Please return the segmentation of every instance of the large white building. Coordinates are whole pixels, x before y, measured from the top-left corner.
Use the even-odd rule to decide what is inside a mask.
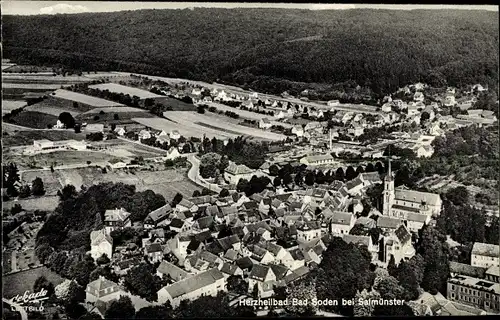
[[[430,216],[436,216],[440,214],[442,206],[442,201],[439,194],[429,193],[410,190],[403,187],[394,188],[394,178],[391,169],[391,164],[389,159],[388,172],[384,180],[384,188],[383,197],[384,201],[383,206],[383,214],[389,216],[397,217],[402,219],[407,220],[410,213],[415,213],[424,214]]]
[[[499,245],[489,244],[476,242],[473,246],[471,254],[471,265],[479,267],[488,268],[492,266],[499,266],[500,261],[499,260],[500,254]]]
[[[100,229],[102,230],[92,231],[90,235],[91,241],[91,255],[94,260],[98,259],[100,257],[105,253],[110,260],[112,258],[113,246],[113,239],[106,233],[105,229]]]
[[[231,162],[224,172],[224,178],[232,184],[237,184],[240,179],[244,179],[249,180],[253,177],[252,176],[256,174],[255,170],[251,169],[244,165],[238,165],[232,162]]]
[[[213,268],[164,287],[158,291],[158,303],[163,304],[169,300],[173,308],[176,308],[182,300],[195,300],[202,296],[216,296],[219,291],[225,291],[226,282],[225,278],[221,272],[217,268]]]

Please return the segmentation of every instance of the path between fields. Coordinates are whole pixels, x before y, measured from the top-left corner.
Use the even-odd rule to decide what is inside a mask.
[[[221,193],[220,192],[222,189],[216,184],[209,183],[202,178],[199,174],[199,168],[200,160],[197,159],[194,154],[190,154],[187,158],[187,159],[192,165],[188,172],[188,178],[196,184],[208,189],[217,193]]]

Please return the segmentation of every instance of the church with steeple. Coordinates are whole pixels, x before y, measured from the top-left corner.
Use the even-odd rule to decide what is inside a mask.
[[[429,193],[410,190],[403,186],[395,188],[394,182],[395,178],[391,168],[391,162],[389,158],[388,165],[388,171],[384,179],[383,204],[383,210],[382,214],[386,216],[396,217],[403,220],[416,221],[420,221],[427,217],[425,220],[429,220],[433,216],[437,216],[440,214],[442,206],[442,200],[439,194]]]

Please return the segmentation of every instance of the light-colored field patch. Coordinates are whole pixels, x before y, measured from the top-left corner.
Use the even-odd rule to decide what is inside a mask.
[[[68,112],[74,117],[80,114],[80,112],[60,108],[43,106],[34,104],[36,105],[31,105],[26,107],[24,110],[29,111],[34,111],[38,112],[52,115],[57,116],[64,112]]]
[[[65,76],[57,75],[55,76],[51,75],[34,73],[30,74],[14,74],[4,73],[3,76],[3,80],[9,82],[21,82],[26,81],[31,83],[35,82],[46,83],[59,83],[82,82],[90,82],[91,80],[87,78],[80,76]]]
[[[38,210],[45,211],[54,211],[57,206],[59,202],[59,196],[43,196],[43,197],[24,199],[16,201],[9,201],[3,202],[4,209],[8,209],[12,208],[16,204],[20,204],[23,209],[30,211]]]
[[[221,116],[218,118],[211,116],[210,117],[196,112],[177,112],[171,111],[164,114],[169,117],[168,118],[180,124],[185,126],[200,127],[204,129],[209,129],[231,134],[235,136],[241,135],[246,136],[251,136],[259,139],[272,140],[277,140],[277,141],[286,139],[286,136],[266,131],[260,129],[243,126],[226,121],[225,116]]]
[[[106,150],[105,152],[115,157],[133,157],[136,155],[127,150],[122,148],[112,148],[114,149]]]
[[[3,82],[2,84],[2,88],[6,88],[25,89],[35,89],[54,90],[58,89],[62,86],[59,84],[51,84],[31,83],[9,83]]]
[[[83,179],[77,170],[67,169],[69,170],[58,170],[57,172],[59,177],[59,181],[61,186],[71,185],[75,186],[76,190],[80,191],[81,186],[83,183]]]
[[[96,107],[120,107],[125,106],[119,103],[87,95],[62,89],[59,89],[50,95],[53,97],[72,101],[85,104]]]
[[[20,108],[26,105],[26,102],[24,101],[12,100],[2,100],[2,115],[9,113],[13,110]]]
[[[245,118],[247,119],[259,121],[260,119],[267,118],[271,120],[272,116],[261,114],[254,112],[244,110],[240,110],[240,109],[227,106],[226,105],[212,102],[207,103],[208,107],[212,106],[217,108],[217,110],[228,111],[237,113],[241,118]]]
[[[209,138],[215,137],[221,139],[230,138],[234,138],[238,136],[236,135],[207,128],[193,124],[188,125],[176,123],[162,118],[133,118],[132,120],[149,127],[153,128],[157,130],[163,130],[169,134],[172,130],[177,130],[183,136],[187,138],[192,137],[196,137],[200,138],[204,135]]]
[[[69,167],[77,165],[85,165],[89,160],[92,165],[106,165],[107,161],[114,159],[114,157],[101,152],[81,151],[56,151],[58,152],[47,153],[30,156],[8,155],[3,157],[5,162],[15,162],[20,170],[30,169],[33,166],[44,168],[48,168],[52,165],[57,166],[64,166]]]
[[[114,83],[107,83],[105,84],[101,84],[93,85],[89,86],[89,88],[93,88],[101,90],[109,90],[110,92],[114,92],[119,93],[128,94],[131,96],[137,96],[141,99],[152,98],[162,97],[162,96],[149,92],[145,90],[139,89],[118,84]]]
[[[23,172],[19,175],[23,184],[27,184],[31,186],[32,185],[32,181],[38,177],[42,179],[44,186],[45,191],[46,189],[46,195],[56,195],[58,190],[62,187],[57,172],[52,173],[50,170],[41,170],[39,171],[31,171]]]
[[[100,113],[101,111],[107,113],[122,113],[127,112],[131,113],[135,112],[139,112],[143,113],[148,111],[143,109],[132,107],[125,106],[121,107],[112,107],[96,108],[88,111],[83,114],[91,114]]]
[[[123,75],[119,73],[115,72],[98,72],[96,73],[90,73],[88,74],[84,73],[83,76],[89,78],[93,79],[100,78],[104,78],[123,77]]]

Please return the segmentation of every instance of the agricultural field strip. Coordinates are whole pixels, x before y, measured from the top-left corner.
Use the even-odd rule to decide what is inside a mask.
[[[89,88],[93,88],[101,90],[109,90],[110,92],[114,92],[119,93],[128,94],[131,96],[137,96],[142,99],[150,98],[154,98],[163,97],[160,95],[158,95],[145,90],[135,88],[121,85],[120,84],[112,83],[107,83],[105,84],[101,84],[93,85],[89,86]]]
[[[216,103],[212,102],[207,103],[208,107],[212,106],[217,108],[217,110],[228,111],[233,112],[239,115],[240,117],[252,120],[260,121],[258,120],[265,118],[272,119],[273,117],[269,115],[260,114],[255,112],[248,111],[237,108],[230,107],[223,104]]]
[[[252,128],[239,125],[228,122],[226,122],[224,118],[219,119],[215,119],[212,117],[208,117],[203,114],[192,112],[172,112],[168,112],[169,118],[181,124],[189,125],[190,123],[199,124],[197,123],[206,124],[211,128],[216,130],[218,129],[222,131],[227,130],[234,134],[255,136],[254,137],[272,140],[281,140],[287,138],[283,135],[264,131],[256,128]]]
[[[25,111],[33,111],[52,115],[57,116],[64,112],[68,112],[69,113],[74,117],[80,114],[80,112],[72,111],[62,108],[50,107],[42,106],[32,105],[24,108]]]
[[[143,113],[147,113],[147,110],[132,107],[124,106],[118,106],[114,107],[108,107],[96,108],[83,113],[84,114],[91,114],[98,113],[102,111],[106,113],[122,113],[127,112],[134,113],[132,112]]]
[[[40,75],[18,75],[6,73],[2,75],[4,81],[9,82],[40,82],[44,83],[59,82],[88,82],[93,81],[89,78],[73,76],[68,76],[64,77],[62,76]]]
[[[215,137],[220,139],[231,138],[236,138],[237,136],[233,134],[226,133],[219,130],[215,130],[208,128],[192,124],[185,125],[176,123],[165,119],[159,118],[132,118],[132,120],[137,122],[148,127],[153,128],[157,130],[163,130],[167,133],[169,133],[173,130],[178,130],[181,135],[187,138],[192,137],[202,138],[204,134],[208,137],[211,138]]]
[[[59,98],[89,105],[95,107],[123,107],[124,105],[119,103],[99,98],[87,95],[66,90],[60,89],[54,92],[51,96],[57,98]]]
[[[2,115],[10,112],[13,110],[23,107],[27,104],[26,103],[25,101],[11,100],[2,100]]]
[[[9,83],[3,82],[2,84],[2,88],[9,88],[18,89],[16,88],[23,89],[36,89],[55,90],[61,88],[61,84],[53,84],[33,83]],[[70,86],[70,83],[66,84]]]

